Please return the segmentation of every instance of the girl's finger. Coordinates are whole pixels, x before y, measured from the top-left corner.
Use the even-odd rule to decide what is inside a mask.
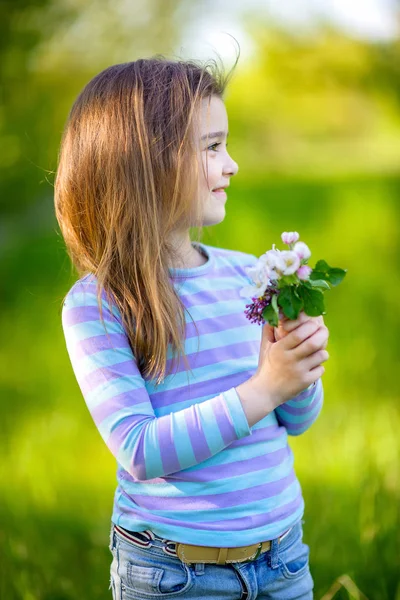
[[[329,358],[329,353],[325,350],[321,349],[312,354],[305,359],[304,358],[304,363],[306,366],[308,370],[310,370],[320,365],[324,362],[326,362]]]
[[[329,333],[326,327],[324,326],[318,328],[315,332],[299,345],[295,348],[295,352],[296,356],[300,359],[305,358],[310,356],[316,352],[321,351],[325,352],[325,346],[328,339]],[[307,325],[303,325],[304,328]],[[315,322],[312,324],[316,325]]]
[[[314,317],[307,315],[302,311],[299,315],[298,319],[294,320],[285,319],[282,323],[283,330],[290,332],[301,324],[309,320],[315,321],[319,326],[324,326],[324,321],[322,316]]]
[[[286,350],[291,350],[295,348],[301,350],[297,354],[299,358],[306,356],[311,352],[304,352],[304,347],[302,347],[310,337],[314,335],[318,329],[318,325],[314,321],[308,320],[300,325],[300,326],[294,329],[287,336],[280,340],[280,342]],[[321,344],[322,344],[324,340],[321,340]]]
[[[301,313],[300,311],[298,318],[295,320],[291,320],[286,317],[280,322],[280,325],[283,330],[289,333],[307,321],[312,319],[313,318],[307,315],[302,311]]]

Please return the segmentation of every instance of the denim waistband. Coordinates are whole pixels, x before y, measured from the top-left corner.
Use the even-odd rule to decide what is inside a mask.
[[[159,536],[150,530],[147,530],[139,532],[130,531],[120,526],[114,524],[115,530],[124,538],[134,545],[141,548],[148,548],[152,546],[156,546],[161,547],[166,554],[172,556],[177,557],[176,548],[176,542]],[[292,527],[277,538],[280,542],[289,534],[293,527]]]

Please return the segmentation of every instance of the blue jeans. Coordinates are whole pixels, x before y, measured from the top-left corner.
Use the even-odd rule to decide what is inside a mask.
[[[224,565],[198,563],[184,564],[178,557],[169,555],[163,550],[164,542],[157,535],[150,546],[144,548],[138,547],[122,536],[112,525],[110,535],[110,550],[113,556],[110,571],[111,575],[110,586],[114,600],[145,600],[169,598],[199,600],[219,599],[240,600],[313,600],[313,581],[309,569],[309,548],[302,540],[302,523],[300,520],[279,543],[273,539],[271,549],[259,555],[256,560],[246,563],[231,563]]]

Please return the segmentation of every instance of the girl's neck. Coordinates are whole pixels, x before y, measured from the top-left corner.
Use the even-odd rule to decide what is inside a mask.
[[[173,264],[172,267],[174,268],[183,269],[194,268],[202,265],[206,263],[208,259],[203,253],[200,248],[195,248],[192,244],[191,240],[187,237],[184,241],[180,243],[177,250],[179,258],[178,259],[178,264]]]

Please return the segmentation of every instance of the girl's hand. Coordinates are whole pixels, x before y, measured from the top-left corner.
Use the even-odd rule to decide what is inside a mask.
[[[329,338],[329,332],[324,323],[323,315],[316,317],[311,317],[307,315],[302,311],[299,315],[298,319],[294,320],[291,320],[284,316],[279,321],[278,327],[274,328],[273,327],[274,339],[276,342],[282,339],[288,335],[292,331],[298,327],[303,323],[309,320],[313,321],[317,324],[319,328],[323,326],[326,330]],[[328,342],[327,338],[321,347],[321,349],[326,349]]]
[[[274,340],[274,328],[267,323],[263,324],[258,367],[251,379],[255,397],[261,397],[264,393],[266,403],[274,408],[294,397],[322,376],[325,370],[321,363],[328,361],[329,355],[325,348],[329,333],[325,325],[320,326],[321,319],[309,317],[303,313],[296,321],[287,320],[281,323],[285,335],[278,342]]]

